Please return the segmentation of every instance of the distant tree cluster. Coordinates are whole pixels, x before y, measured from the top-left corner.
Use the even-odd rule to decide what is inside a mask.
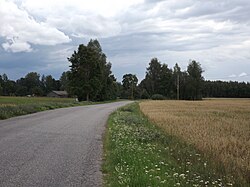
[[[128,74],[123,77],[122,86],[123,84],[123,91],[121,95],[122,98],[134,98],[132,97],[143,99],[154,98],[183,99],[187,99],[198,100],[202,98],[202,84],[204,79],[202,76],[203,71],[199,62],[193,61],[190,62],[187,68],[187,71],[181,71],[180,67],[176,64],[173,69],[169,68],[167,64],[162,64],[157,58],[153,58],[149,64],[146,70],[146,76],[137,87],[138,80],[135,75]],[[136,80],[132,85],[132,81],[127,81],[132,79],[132,75],[134,77],[133,80]],[[130,86],[126,85],[130,82]]]
[[[225,81],[211,81],[207,80],[203,82],[203,86],[202,93],[203,97],[217,97],[236,98],[250,98],[250,83],[240,82],[241,83],[234,81],[227,82]]]
[[[31,72],[26,75],[26,76],[21,78],[16,81],[10,80],[6,74],[0,75],[0,95],[9,96],[24,96],[29,95],[42,96],[46,96],[47,94],[53,90],[68,90],[67,72],[64,72],[59,80],[54,79],[51,75],[46,75],[48,76],[42,75],[40,78],[40,75],[36,72]]]
[[[239,98],[250,98],[250,83],[240,82],[213,81],[205,80],[202,75],[203,71],[200,63],[193,60],[189,63],[186,71],[181,71],[180,67],[176,63],[173,69],[169,68],[167,64],[162,64],[157,58],[153,58],[150,62],[146,70],[146,75],[144,79],[137,86],[138,80],[136,75],[128,74],[124,75],[120,89],[121,90],[119,94],[121,98],[138,99],[146,99],[150,98],[155,99],[174,99],[195,100],[199,100],[205,97],[216,97]]]

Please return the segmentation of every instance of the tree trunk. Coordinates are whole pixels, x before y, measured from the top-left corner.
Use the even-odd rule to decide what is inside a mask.
[[[89,102],[89,93],[87,93],[86,97],[86,101]]]

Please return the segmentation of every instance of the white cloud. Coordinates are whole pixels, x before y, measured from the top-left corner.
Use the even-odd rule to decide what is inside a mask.
[[[44,23],[39,23],[24,10],[20,9],[17,5],[12,2],[7,1],[3,0],[5,1],[1,1],[0,8],[0,26],[1,24],[0,37],[4,37],[7,41],[1,45],[5,50],[15,52],[28,52],[32,51],[30,44],[45,45],[54,45],[64,43],[66,43],[70,41],[69,37],[57,29],[53,27],[51,27]]]
[[[177,62],[185,69],[189,59],[194,59],[200,61],[205,70],[204,75],[212,79],[223,78],[231,79],[246,80],[248,76],[239,77],[238,74],[250,68],[250,19],[250,4],[249,0],[223,0],[219,1],[209,0],[205,1],[199,0],[112,0],[102,1],[104,0],[44,0],[40,1],[28,0],[11,0],[7,1],[0,0],[0,24],[5,26],[0,31],[0,36],[3,36],[6,40],[2,46],[5,50],[12,51],[31,51],[35,48],[34,44],[45,45],[55,45],[57,46],[49,48],[55,50],[47,52],[47,60],[57,63],[64,61],[66,54],[71,54],[72,45],[77,45],[92,38],[98,38],[102,45],[104,51],[111,60],[115,68],[131,67],[131,71],[136,71],[135,65],[141,66],[139,72],[145,71],[145,67],[152,57],[157,57],[163,62],[168,63],[170,67]],[[70,41],[69,37],[74,41],[64,45],[56,45]]]
[[[236,78],[238,76],[234,74],[233,74],[228,77],[230,78]]]
[[[72,15],[72,11],[69,15],[64,15],[64,18],[59,17],[48,17],[46,21],[48,25],[53,26],[70,34],[71,36],[79,38],[89,37],[90,38],[95,37],[93,38],[100,37],[109,37],[118,34],[120,31],[120,27],[119,23],[111,19],[105,18],[101,16],[95,15],[89,14],[91,15]]]
[[[247,76],[247,73],[243,72],[244,73],[239,74],[239,77],[243,77]]]
[[[45,22],[49,26],[55,27],[69,34],[74,37],[84,38],[85,37],[108,37],[118,35],[121,29],[119,21],[116,16],[131,6],[143,2],[143,0],[123,0],[119,1],[113,0],[109,0],[105,1],[101,0],[70,0],[72,1],[64,0],[45,0],[41,1],[27,0],[22,0],[21,7],[35,17],[37,17]]]
[[[29,44],[25,42],[12,42],[8,41],[8,42],[2,44],[2,46],[6,51],[15,52],[13,53],[18,52],[31,52],[32,50],[30,44]]]
[[[128,8],[133,5],[140,4],[138,3],[143,3],[143,0],[119,0],[121,1],[113,0],[94,0],[88,1],[90,0],[70,0],[72,1],[64,0],[52,0],[54,1],[48,0],[39,1],[29,0],[22,0],[22,7],[26,9],[34,15],[38,15],[43,17],[49,14],[50,16],[57,15],[58,15],[58,11],[59,12],[65,11],[61,15],[62,17],[69,12],[73,12],[76,13],[75,15],[90,13],[93,13],[101,15],[105,17],[113,17],[123,10]],[[13,0],[17,2],[19,0]]]

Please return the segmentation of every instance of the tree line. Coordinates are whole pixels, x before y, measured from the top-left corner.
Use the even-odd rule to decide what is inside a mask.
[[[9,79],[7,75],[6,74],[0,75],[0,95],[7,96],[25,96],[30,95],[41,96],[45,96],[50,92],[53,90],[65,90],[67,86],[67,77],[66,72],[62,73],[62,74],[59,80],[57,80],[50,75],[45,76],[45,75],[40,76],[37,72],[31,72],[26,75],[26,76],[19,79],[15,81]]]
[[[134,76],[134,80],[138,80],[135,75],[128,74],[123,77],[123,88],[122,97],[129,97],[129,92],[131,93],[130,96],[132,98],[138,98],[145,99],[157,97],[163,99],[181,99],[198,100],[202,99],[202,84],[204,79],[202,76],[203,71],[200,64],[194,60],[190,62],[187,68],[187,71],[182,71],[178,64],[176,63],[173,69],[169,68],[167,64],[161,63],[157,58],[153,58],[150,62],[148,67],[146,69],[146,74],[144,78],[137,87],[137,82],[131,83],[130,87],[125,85],[124,82],[130,82],[126,79],[132,79],[128,77]]]
[[[243,82],[232,81],[228,82],[224,81],[211,81],[207,80],[203,82],[202,96],[205,97],[215,97],[238,98],[250,98],[250,84],[248,81],[247,83]]]
[[[241,82],[233,81],[215,81],[205,80],[202,75],[203,71],[200,64],[194,60],[190,61],[187,67],[187,71],[181,71],[181,69],[177,63],[175,65],[172,69],[168,67],[168,65],[160,62],[157,58],[153,58],[146,69],[146,74],[144,79],[137,86],[138,80],[136,76],[137,75],[127,74],[123,76],[123,80],[121,86],[122,90],[121,95],[122,98],[149,99],[149,98],[164,99],[174,99],[195,100],[199,100],[203,98],[213,97],[238,98],[250,98],[250,83]],[[130,86],[127,85],[130,81]]]
[[[174,99],[199,100],[205,97],[230,97],[234,98],[241,97],[250,97],[250,83],[240,82],[213,81],[205,80],[202,75],[203,71],[200,63],[194,60],[190,61],[186,70],[182,70],[177,63],[172,69],[166,64],[161,62],[156,58],[152,58],[146,70],[145,78],[139,83],[136,75],[130,73],[123,75],[122,82],[117,81],[111,70],[112,64],[107,61],[107,57],[103,52],[100,43],[96,40],[90,40],[87,45],[81,44],[75,52],[68,58],[70,70],[66,72],[63,72],[59,80],[54,79],[51,75],[44,75],[40,76],[37,72],[31,72],[16,81],[9,80],[6,74],[0,75],[0,95],[11,96],[22,96],[29,95],[44,96],[53,90],[66,90],[72,96],[78,97],[79,101],[85,100],[90,101],[97,101],[112,100],[117,98],[132,99]]]

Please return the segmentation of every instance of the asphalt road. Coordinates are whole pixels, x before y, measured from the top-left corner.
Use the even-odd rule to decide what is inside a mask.
[[[109,114],[119,107],[130,102],[124,102],[113,103],[97,105],[66,108],[42,112],[0,121],[0,187],[4,186],[8,187],[15,186],[23,186],[27,187],[38,186],[82,186],[86,187],[95,186],[101,186],[102,182],[101,166],[102,148],[102,136],[105,129],[105,125]]]

